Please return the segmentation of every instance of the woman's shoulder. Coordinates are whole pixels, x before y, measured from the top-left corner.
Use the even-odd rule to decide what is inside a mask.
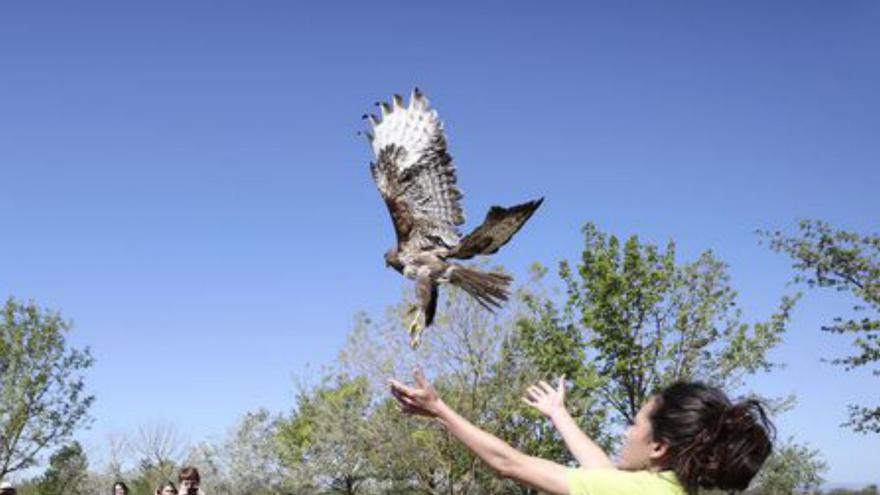
[[[685,493],[681,485],[672,471],[628,471],[613,469],[591,469],[573,468],[568,471],[569,494],[574,495],[604,495],[609,494],[629,495],[681,495]]]

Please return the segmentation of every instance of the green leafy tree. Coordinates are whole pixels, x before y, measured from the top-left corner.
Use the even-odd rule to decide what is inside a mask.
[[[757,479],[753,481],[754,492],[764,494],[783,495],[816,492],[824,481],[822,475],[828,468],[818,451],[797,443],[792,438],[787,441],[776,445],[773,454],[768,458]]]
[[[38,493],[45,495],[79,495],[87,493],[88,471],[88,460],[79,443],[74,442],[68,445],[64,446],[51,456],[49,462],[49,467],[36,484]]]
[[[674,242],[670,242],[663,249],[632,236],[622,242],[615,236],[600,232],[592,223],[584,226],[584,248],[579,262],[574,266],[566,260],[560,263],[559,274],[565,285],[567,297],[562,311],[549,298],[533,303],[531,321],[521,324],[525,332],[536,332],[540,338],[526,338],[532,355],[541,363],[541,356],[557,356],[565,349],[570,357],[558,368],[578,377],[584,388],[610,406],[609,417],[631,422],[652,392],[673,381],[699,379],[730,389],[741,387],[745,375],[771,370],[775,365],[768,358],[768,351],[779,342],[796,299],[783,296],[778,312],[764,322],[745,323],[725,264],[709,251],[703,252],[695,261],[676,262]],[[541,350],[547,342],[561,342],[554,349]],[[578,355],[583,357],[581,368],[576,365]]]
[[[496,411],[500,435],[511,440],[514,446],[533,455],[565,464],[573,464],[574,460],[550,422],[543,419],[536,410],[523,407],[519,400],[524,390],[539,380],[552,380],[557,376],[564,375],[567,381],[566,406],[584,431],[605,448],[610,448],[613,442],[605,428],[607,409],[597,398],[604,381],[599,375],[597,367],[586,359],[580,327],[570,322],[566,322],[547,294],[541,282],[547,269],[535,263],[531,270],[531,278],[517,293],[523,304],[523,311],[518,315],[511,335],[505,342],[495,379],[503,381],[495,387],[513,386],[514,394],[500,394],[510,402],[500,404]],[[522,489],[527,493],[533,493],[531,489]]]
[[[278,492],[282,482],[283,469],[278,460],[276,445],[277,430],[280,419],[263,408],[245,414],[232,429],[229,437],[219,451],[220,457],[229,486],[224,492],[230,495],[265,495]]]
[[[200,488],[206,493],[213,494],[236,495],[243,492],[233,484],[231,470],[231,459],[237,454],[226,450],[229,445],[229,440],[217,443],[206,440],[191,446],[185,459],[178,468],[177,473],[182,466],[193,466],[199,469],[201,479]],[[254,490],[253,495],[262,495],[271,485],[271,480],[266,479],[264,485],[258,487],[250,486]],[[176,472],[174,478],[170,481],[176,480]],[[234,428],[238,427],[237,423]]]
[[[768,359],[768,351],[780,342],[796,298],[783,296],[778,311],[766,320],[753,323],[745,323],[725,264],[707,250],[692,261],[678,262],[675,257],[675,245],[671,242],[663,249],[632,236],[623,241],[588,224],[584,229],[584,247],[579,264],[561,262],[559,273],[566,287],[565,303],[561,310],[551,297],[531,296],[529,316],[520,321],[517,344],[530,358],[532,363],[545,374],[564,374],[573,378],[572,393],[582,389],[582,397],[569,401],[574,408],[582,404],[589,419],[583,420],[581,427],[608,448],[617,422],[631,421],[653,391],[677,380],[703,380],[732,391],[741,388],[747,375],[773,370],[776,365]],[[784,457],[774,460],[781,474],[806,486],[817,476],[821,465],[804,449],[788,449],[781,452]],[[789,404],[784,401],[775,405],[767,401],[775,408],[783,409]]]
[[[661,250],[634,237],[622,243],[588,225],[583,258],[575,268],[564,262],[559,269],[566,291],[561,302],[540,285],[545,269],[538,266],[503,310],[493,316],[456,289],[444,289],[436,323],[426,331],[418,351],[408,349],[406,302],[390,309],[381,321],[358,315],[346,346],[319,384],[300,394],[295,411],[279,427],[278,439],[288,476],[301,482],[294,493],[356,493],[473,494],[530,494],[534,491],[497,476],[438,425],[401,414],[387,393],[386,380],[392,376],[406,378],[416,365],[424,369],[446,402],[466,417],[525,452],[572,465],[573,461],[552,426],[520,400],[528,384],[564,374],[570,384],[566,403],[585,430],[607,448],[613,446],[620,421],[632,417],[653,390],[676,379],[704,379],[728,388],[741,386],[745,376],[774,368],[766,353],[779,342],[795,299],[783,298],[778,312],[762,322],[744,323],[725,265],[708,252],[689,262],[676,262],[673,243]],[[346,458],[362,461],[357,484],[339,483],[352,464]],[[343,442],[352,435],[340,435],[343,424],[365,442]]]
[[[169,461],[164,461],[156,463],[148,459],[142,459],[132,474],[129,486],[133,495],[153,495],[158,485],[168,479],[172,479],[171,474],[177,466]]]
[[[880,376],[880,322],[880,234],[864,235],[835,228],[825,222],[814,220],[802,220],[796,234],[777,232],[759,231],[759,235],[768,241],[771,249],[788,255],[793,261],[793,267],[796,272],[794,282],[806,284],[810,288],[825,288],[849,294],[857,301],[850,316],[835,316],[822,330],[837,334],[853,335],[856,353],[833,359],[832,363],[843,366],[847,370],[863,367],[873,367],[874,376]],[[850,420],[848,424],[854,431],[865,433],[880,433],[880,405],[850,405]]]
[[[872,484],[860,489],[848,489],[838,488],[830,490],[824,493],[828,495],[876,495],[880,494],[880,490],[878,488],[876,484]]]
[[[390,309],[383,320],[374,321],[360,314],[337,363],[338,373],[365,378],[373,398],[369,424],[373,441],[364,455],[370,458],[375,474],[370,489],[383,493],[461,494],[478,493],[523,493],[522,487],[497,477],[469,451],[437,425],[401,414],[388,394],[386,380],[392,376],[406,378],[417,365],[429,374],[447,402],[483,427],[513,443],[529,443],[536,435],[534,417],[526,418],[529,409],[520,400],[527,384],[538,377],[536,371],[516,360],[510,342],[515,330],[515,322],[524,308],[515,299],[496,315],[488,313],[464,293],[448,288],[444,292],[436,323],[423,334],[423,343],[417,351],[409,350],[407,338],[407,302]],[[299,424],[301,431],[307,431],[314,426],[304,421]]]
[[[365,492],[365,485],[374,477],[369,454],[372,447],[369,421],[372,399],[366,380],[362,377],[350,379],[344,376],[335,376],[313,390],[300,393],[297,403],[297,409],[289,419],[280,421],[277,434],[282,464],[290,468],[296,475],[294,480],[301,490],[303,484],[312,486],[325,485],[334,493],[353,495]]]
[[[69,440],[74,432],[88,422],[90,409],[95,397],[87,393],[82,374],[94,363],[88,349],[81,350],[70,347],[65,338],[72,325],[55,312],[44,310],[32,303],[24,304],[10,298],[3,307],[0,316],[0,479],[13,472],[31,467],[36,463],[41,452],[62,445]]]

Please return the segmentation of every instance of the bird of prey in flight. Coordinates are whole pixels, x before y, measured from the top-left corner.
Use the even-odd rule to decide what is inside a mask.
[[[466,221],[460,203],[462,195],[456,184],[456,169],[449,154],[441,120],[424,95],[416,88],[412,92],[407,106],[400,95],[394,95],[391,103],[378,103],[381,115],[364,115],[372,128],[366,133],[376,159],[370,165],[372,176],[391,216],[396,235],[396,245],[384,254],[385,263],[416,283],[417,304],[414,318],[409,326],[410,343],[413,348],[418,346],[422,330],[432,324],[436,313],[439,283],[448,283],[459,287],[490,312],[508,299],[511,277],[502,273],[488,272],[456,263],[450,260],[466,260],[478,255],[494,254],[511,239],[542,203],[542,198],[507,208],[492,205],[482,224],[464,237],[457,228]]]

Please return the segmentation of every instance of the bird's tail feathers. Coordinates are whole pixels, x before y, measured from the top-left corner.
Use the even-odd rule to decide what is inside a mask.
[[[513,278],[505,274],[493,272],[485,272],[480,270],[459,265],[454,265],[450,275],[449,282],[463,290],[472,297],[482,306],[491,311],[501,307],[502,303],[508,300],[509,294],[509,287]]]

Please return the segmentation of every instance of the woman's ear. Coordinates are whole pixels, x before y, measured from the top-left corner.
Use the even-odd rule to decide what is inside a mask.
[[[658,461],[662,460],[666,456],[668,452],[669,446],[668,442],[662,440],[657,441],[651,441],[650,447],[649,458],[653,461]]]

